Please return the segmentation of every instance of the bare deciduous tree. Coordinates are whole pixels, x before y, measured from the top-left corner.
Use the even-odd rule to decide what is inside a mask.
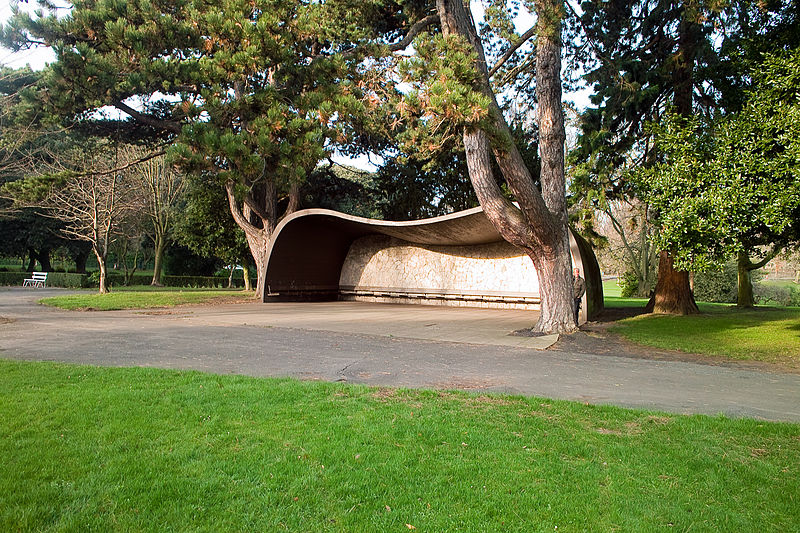
[[[185,182],[181,174],[168,164],[163,154],[152,157],[153,153],[145,149],[130,147],[130,159],[137,159],[142,161],[131,168],[132,180],[143,191],[141,196],[143,211],[148,219],[146,233],[153,242],[154,252],[154,271],[151,285],[161,286],[164,252],[171,238],[177,204],[185,190]]]

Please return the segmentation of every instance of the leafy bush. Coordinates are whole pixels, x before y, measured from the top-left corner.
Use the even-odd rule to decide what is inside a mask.
[[[47,287],[76,288],[84,288],[97,287],[99,283],[99,272],[95,271],[89,274],[84,274],[53,272],[48,273],[47,282]],[[162,276],[162,284],[167,287],[220,288],[226,288],[228,283],[228,276]],[[28,272],[0,272],[0,286],[21,286],[24,280],[32,275]],[[149,285],[152,279],[152,275],[146,274],[135,274],[131,280],[130,285]],[[111,287],[123,285],[125,275],[113,273],[108,275],[108,282]],[[240,277],[233,280],[233,287],[240,288],[244,287],[244,280]],[[251,280],[254,287],[257,280]]]
[[[218,288],[226,288],[228,284],[228,276],[220,276],[164,275],[161,280],[161,284],[166,287]],[[129,285],[150,285],[153,276],[149,274],[134,274],[130,280]],[[124,275],[120,274],[109,274],[108,279],[110,286],[124,286]],[[234,278],[232,287],[240,288],[244,286],[243,278],[240,276],[238,280]]]
[[[46,283],[48,287],[77,288],[85,288],[91,286],[87,276],[83,274],[75,274],[56,272],[49,272]],[[9,286],[21,286],[25,280],[31,277],[31,272],[0,272],[0,285]]]
[[[634,271],[628,269],[618,281],[621,291],[621,297],[627,297],[636,296],[638,289],[638,277]]]
[[[706,302],[729,303],[736,303],[737,299],[737,268],[735,263],[729,262],[719,271],[712,271],[694,274],[694,295],[696,300]]]
[[[754,296],[757,304],[775,304],[783,306],[800,306],[800,288],[793,286],[780,286],[769,284],[755,284],[754,289]]]

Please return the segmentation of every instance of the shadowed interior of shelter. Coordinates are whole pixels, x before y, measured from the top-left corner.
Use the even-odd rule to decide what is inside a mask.
[[[502,239],[479,207],[445,216],[410,222],[393,222],[367,219],[321,209],[310,209],[297,212],[280,223],[270,244],[266,281],[265,300],[349,300],[465,306],[539,309],[539,280],[529,257]],[[581,312],[581,323],[602,310],[602,286],[599,268],[589,245],[580,236],[571,235],[572,259],[586,280],[587,292]]]

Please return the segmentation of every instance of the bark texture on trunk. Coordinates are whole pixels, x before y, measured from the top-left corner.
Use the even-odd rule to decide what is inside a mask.
[[[653,295],[645,308],[647,312],[659,314],[670,314],[683,315],[698,314],[699,310],[689,286],[689,276],[688,272],[676,270],[673,265],[673,260],[668,252],[661,252],[659,263],[658,281]]]
[[[750,308],[754,307],[754,298],[751,274],[751,264],[749,258],[744,252],[739,252],[737,259],[737,306],[741,308]]]
[[[463,136],[470,179],[479,201],[489,219],[504,239],[525,251],[532,259],[539,275],[542,312],[534,330],[545,333],[571,332],[576,329],[573,306],[571,268],[565,194],[564,163],[564,131],[560,71],[562,4],[553,0],[545,0],[538,5],[539,21],[537,51],[537,93],[539,105],[539,128],[542,169],[541,177],[542,193],[538,191],[521,155],[512,142],[508,127],[489,83],[484,51],[471,17],[462,0],[437,0],[436,4],[444,35],[460,35],[471,43],[477,55],[477,69],[482,75],[476,89],[490,97],[490,112],[496,131],[505,141],[492,143],[486,132],[478,128],[466,129]],[[491,160],[493,154],[518,204],[519,208],[504,197],[493,176]]]
[[[156,238],[154,256],[154,268],[153,277],[151,283],[152,286],[162,286],[161,281],[163,266],[163,258],[166,247],[166,240],[160,236]]]
[[[268,220],[264,220],[265,216],[261,217],[263,221],[263,227],[259,227],[251,221],[251,217],[255,214],[251,206],[254,206],[254,201],[246,202],[241,210],[234,194],[234,183],[227,183],[226,188],[231,212],[236,223],[244,232],[247,243],[256,266],[257,274],[257,284],[255,298],[263,301],[266,293],[266,262],[268,245],[275,225]]]
[[[752,282],[752,271],[762,268],[779,253],[781,249],[781,245],[777,245],[760,260],[754,263],[751,259],[747,251],[739,251],[737,255],[737,306],[743,308],[751,308],[755,306],[754,294]]]
[[[107,273],[106,258],[95,250],[95,255],[98,262],[99,274],[99,293],[104,294],[109,292],[108,288]]]

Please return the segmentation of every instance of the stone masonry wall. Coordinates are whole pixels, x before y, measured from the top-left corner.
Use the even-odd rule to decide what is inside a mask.
[[[351,246],[341,271],[340,288],[344,291],[364,291],[379,290],[397,293],[426,293],[448,295],[465,295],[473,300],[475,296],[487,295],[496,301],[521,302],[538,302],[539,290],[538,277],[530,259],[508,243],[502,242],[476,246],[439,246],[413,245],[401,240],[385,236],[371,235],[356,240]],[[448,305],[460,305],[454,302]]]

